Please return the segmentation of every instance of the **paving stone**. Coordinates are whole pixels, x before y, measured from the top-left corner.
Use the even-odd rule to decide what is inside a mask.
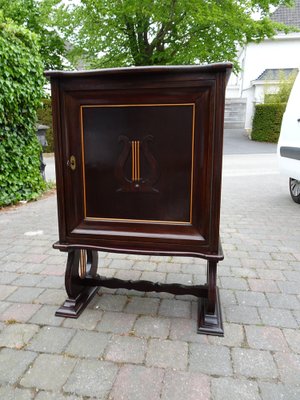
[[[0,284],[5,285],[12,283],[15,279],[19,277],[19,274],[12,272],[0,272]]]
[[[7,384],[15,384],[27,369],[34,360],[38,354],[32,352],[20,350],[10,349],[2,349],[0,353],[0,385]]]
[[[289,351],[286,341],[282,332],[279,328],[274,327],[252,326],[245,326],[245,330],[248,344],[251,348],[258,349],[274,351]]]
[[[181,268],[181,272],[185,274],[191,274],[202,275],[206,275],[207,270],[207,266],[205,261],[203,259],[204,263],[203,264],[199,264],[201,263],[199,262],[192,264],[182,264]],[[223,268],[222,267],[219,271],[223,270]],[[174,273],[177,271],[171,271]]]
[[[42,276],[35,274],[22,274],[14,281],[14,285],[18,286],[33,287],[35,286],[43,279]]]
[[[0,300],[4,300],[10,296],[17,288],[17,286],[5,285],[0,285]]]
[[[282,293],[287,294],[293,294],[297,295],[299,292],[299,282],[282,281],[277,283],[279,288]]]
[[[88,308],[84,310],[84,311],[77,319],[69,318],[64,319],[62,325],[67,328],[80,329],[90,330],[94,330],[98,323],[101,319],[103,314],[103,312],[99,310],[93,310]],[[62,318],[56,317],[57,319],[62,320]]]
[[[47,265],[65,265],[66,261],[66,255],[62,253],[63,254],[61,254],[57,252],[56,255],[52,255],[48,256],[45,260],[46,260]]]
[[[127,296],[119,295],[104,294],[102,295],[97,297],[97,302],[95,306],[96,309],[98,309],[106,311],[122,311],[124,308],[128,300]]]
[[[251,291],[258,292],[264,292],[268,293],[269,292],[278,293],[279,291],[278,287],[275,281],[264,279],[248,279],[248,281]]]
[[[295,282],[295,281],[299,283],[300,283],[300,272],[296,271],[285,271],[283,272],[286,277],[289,281]]]
[[[164,318],[156,318],[149,316],[141,316],[136,322],[134,326],[134,331],[137,336],[148,338],[149,337],[156,338],[165,339],[169,336],[170,326],[171,322],[170,319]]]
[[[157,264],[157,271],[160,272],[168,273],[169,272],[175,273],[176,272],[180,272],[181,270],[181,265],[180,263],[172,262],[161,262]]]
[[[191,314],[191,302],[189,301],[184,301],[176,299],[162,299],[159,309],[158,314],[165,317],[175,317],[186,318],[190,318]]]
[[[55,305],[59,305],[63,304],[67,297],[65,290],[61,289],[47,289],[43,291],[43,292],[36,300],[35,302],[41,304]]]
[[[280,353],[275,353],[274,358],[278,366],[280,376],[280,380],[284,383],[288,384],[297,385],[299,386],[300,378],[300,355],[296,354],[278,352]]]
[[[154,271],[145,271],[141,274],[140,279],[143,280],[144,280],[152,282],[165,282],[166,280],[166,273]],[[134,271],[137,272],[139,271]]]
[[[277,260],[292,261],[296,260],[296,259],[293,254],[281,252],[275,252],[270,254],[272,258],[272,259]]]
[[[59,391],[68,378],[72,371],[76,363],[76,360],[59,355],[45,354],[40,354],[36,359],[33,365],[21,379],[20,384],[25,387],[30,387],[40,389],[42,390]]]
[[[46,277],[36,285],[39,287],[48,288],[59,289],[64,287],[64,280],[62,277],[58,276],[46,276]]]
[[[267,268],[267,264],[268,260],[261,260],[250,258],[245,258],[241,260],[242,267],[249,268],[258,269],[263,269]]]
[[[159,306],[160,300],[156,298],[148,298],[132,297],[128,297],[128,302],[126,306],[124,311],[129,313],[136,314],[145,314],[156,315]]]
[[[44,305],[38,310],[30,320],[29,322],[32,323],[42,325],[60,326],[63,322],[64,318],[54,316],[57,309],[57,306]]]
[[[298,387],[291,385],[284,385],[280,383],[278,384],[266,382],[259,383],[262,400],[299,400],[300,396],[300,388],[298,385]]]
[[[187,368],[188,354],[188,347],[187,343],[179,341],[164,340],[154,339],[150,339],[148,349],[146,360],[146,365],[152,367],[171,368],[175,370],[184,370]]]
[[[245,278],[257,278],[258,276],[256,270],[251,268],[245,268],[233,267],[231,268],[232,274],[232,276],[236,277]]]
[[[10,295],[7,299],[7,301],[25,303],[33,303],[38,296],[45,290],[43,289],[32,287],[20,287]]]
[[[2,256],[2,261],[5,262],[12,262],[10,261],[16,262],[20,262],[20,264],[23,260],[24,262],[23,255],[19,253],[14,253],[8,252],[3,258]]]
[[[200,372],[209,375],[221,375],[225,376],[232,375],[232,370],[230,357],[230,353],[229,348],[225,347],[194,343],[190,344],[189,361],[189,371],[194,372]]]
[[[288,344],[292,351],[300,354],[300,331],[298,330],[288,329],[284,329],[283,332]]]
[[[259,324],[262,322],[261,321],[256,308],[255,307],[251,307],[239,305],[232,305],[228,307],[224,307],[225,314],[227,322],[245,324]]]
[[[121,336],[113,336],[109,344],[106,352],[105,359],[110,361],[117,362],[125,362],[135,364],[143,363],[147,347],[147,344],[145,340],[140,338],[135,337]]]
[[[22,267],[24,264],[25,263],[17,262],[12,262],[14,261],[9,262],[5,262],[2,260],[1,259],[0,267],[0,271],[3,272],[17,272],[21,266]],[[7,250],[6,250],[4,254],[7,253]],[[0,275],[1,277],[1,272]]]
[[[224,289],[243,290],[248,290],[248,287],[247,280],[243,278],[226,277],[222,277],[220,278],[221,286]]]
[[[38,331],[39,327],[37,325],[27,324],[19,324],[15,323],[17,324],[8,325],[1,331],[0,336],[0,347],[7,347],[19,349],[22,349]]]
[[[225,331],[224,337],[212,336],[208,336],[208,340],[210,344],[215,345],[225,346],[236,347],[241,347],[244,343],[245,340],[244,335],[243,328],[241,325],[235,324],[230,324],[224,323],[224,333]]]
[[[116,334],[125,334],[129,333],[133,330],[133,326],[135,321],[137,317],[135,314],[122,313],[114,312],[104,312],[103,316],[101,320],[98,324],[96,328],[98,331],[115,333]]]
[[[258,270],[258,274],[261,279],[264,279],[278,281],[282,281],[286,280],[285,276],[284,276],[282,271],[273,269],[270,269],[266,270]]]
[[[208,343],[208,340],[206,335],[197,334],[197,319],[173,318],[171,321],[171,326],[169,338],[173,340],[177,340],[189,342]]]
[[[278,377],[278,372],[276,366],[270,353],[266,351],[261,351],[249,349],[238,349],[236,348],[232,350],[232,356],[235,374],[253,378],[267,379],[270,378],[274,379]]]
[[[237,301],[233,290],[219,289],[219,292],[222,306],[236,305],[237,303]]]
[[[11,321],[26,322],[39,310],[40,306],[41,305],[33,304],[25,304],[27,303],[21,304],[15,303],[13,304],[12,304],[3,311],[0,315],[0,320],[5,321]]]
[[[126,259],[136,261],[148,261],[152,258],[149,256],[133,254],[129,254],[131,255],[126,255]],[[152,260],[150,261],[154,261],[156,260]]]
[[[35,400],[83,400],[83,399],[80,395],[80,397],[72,395],[64,395],[60,393],[56,392],[52,392],[40,391],[35,398]]]
[[[278,294],[268,293],[267,296],[271,306],[272,307],[277,309],[280,308],[295,310],[300,310],[300,302],[295,295],[283,294]]]
[[[241,400],[239,399],[248,400],[261,400],[259,393],[258,386],[256,382],[230,378],[218,378],[212,380],[211,387],[212,395],[214,400]]]
[[[293,310],[292,314],[293,314],[294,317],[298,322],[299,328],[300,326],[300,311]],[[1,305],[0,308],[1,310]]]
[[[33,399],[34,395],[29,389],[22,389],[16,388],[9,386],[3,386],[1,387],[0,388],[0,398],[4,400],[29,400]]]
[[[180,273],[168,273],[167,276],[167,283],[177,283],[187,285],[192,285],[193,279],[193,278],[192,274]]]
[[[189,362],[189,370],[203,373],[209,375],[217,375],[228,376],[232,375],[232,369],[229,349],[225,347],[210,345],[200,344],[190,343]]]
[[[237,298],[239,304],[242,305],[249,306],[264,307],[268,306],[268,303],[264,294],[263,293],[243,291],[236,291],[235,294]]]
[[[138,261],[134,263],[132,267],[134,270],[149,271],[155,271],[157,267],[157,263],[156,262],[144,261]]]
[[[43,268],[41,269],[43,270],[39,271],[42,275],[53,276],[57,276],[63,278],[65,271],[65,266],[63,265],[47,265],[46,267],[42,264],[39,265]]]
[[[32,350],[37,352],[56,353],[60,353],[64,350],[71,339],[74,335],[75,331],[74,330],[60,327],[50,327],[46,326],[41,328],[38,334],[32,339],[30,343],[27,347],[27,349]]]
[[[112,400],[160,400],[160,395],[164,373],[163,369],[153,368],[147,368],[143,366],[131,365],[125,365],[121,367],[109,397]]]
[[[106,400],[114,382],[117,374],[118,368],[115,364],[109,362],[94,360],[83,360],[78,362],[74,370],[69,378],[63,388],[65,392],[72,393],[81,396],[86,396],[95,397],[99,400]]]
[[[105,257],[107,257],[104,259],[115,259],[120,260],[118,259],[124,260],[122,259],[127,259],[128,256],[124,254],[120,253],[121,254],[117,253],[112,253],[108,252]]]
[[[141,271],[136,271],[131,269],[129,270],[117,270],[115,274],[113,276],[116,278],[124,280],[136,280],[140,279],[141,273]]]
[[[268,308],[262,307],[264,308],[259,308],[259,313],[261,317],[263,323],[267,325],[286,328],[296,328],[299,326],[298,325],[290,310],[279,309],[273,308]]]
[[[118,259],[113,259],[110,264],[110,268],[115,269],[120,269],[127,270],[131,269],[134,263],[132,260]]]
[[[25,263],[27,264],[22,264],[18,269],[18,273],[23,274],[39,274],[44,268],[44,264],[31,264]]]
[[[199,373],[190,373],[178,371],[167,371],[165,376],[163,389],[161,399],[164,400],[183,400],[181,399],[190,400],[206,400],[210,398],[210,379],[209,377]]]
[[[65,351],[66,355],[76,356],[84,358],[98,358],[102,357],[102,356],[110,338],[109,334],[98,332],[84,331],[82,330],[77,332],[67,347]]]

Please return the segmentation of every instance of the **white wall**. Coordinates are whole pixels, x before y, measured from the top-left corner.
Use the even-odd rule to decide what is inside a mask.
[[[251,134],[252,122],[254,111],[254,107],[257,102],[263,102],[265,87],[258,85],[254,82],[265,69],[274,69],[297,68],[300,66],[300,33],[293,33],[286,35],[278,35],[272,40],[266,40],[260,43],[251,43],[247,45],[244,52],[242,77],[241,82],[241,97],[247,98],[245,125],[245,129]],[[274,91],[274,88],[269,88],[273,91]]]
[[[278,35],[274,40],[266,40],[260,43],[251,43],[246,46],[244,58],[244,63],[242,85],[242,95],[244,98],[245,94],[244,91],[251,86],[251,81],[256,80],[261,73],[266,69],[289,68],[298,68],[300,65],[300,33],[284,35]]]

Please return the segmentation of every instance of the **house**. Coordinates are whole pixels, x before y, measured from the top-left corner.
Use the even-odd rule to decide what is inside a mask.
[[[256,103],[260,103],[264,101],[264,95],[270,91],[275,91],[279,81],[279,76],[283,73],[286,77],[291,73],[298,70],[300,66],[300,32],[292,32],[288,34],[278,33],[273,39],[266,39],[260,43],[250,43],[240,50],[238,59],[242,70],[238,75],[232,74],[228,86],[226,95],[228,104],[232,103],[236,105],[239,101],[245,107],[244,112],[244,126],[247,132],[251,135],[252,121]],[[272,15],[272,20],[300,29],[300,0],[295,0],[295,7],[279,7]]]

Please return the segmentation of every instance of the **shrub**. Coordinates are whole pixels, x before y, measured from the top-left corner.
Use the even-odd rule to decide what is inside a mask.
[[[282,117],[286,107],[286,103],[268,103],[266,104],[257,104],[255,107],[255,115],[254,113],[252,132],[251,136],[252,140],[267,142],[277,143],[279,137],[281,126]]]
[[[50,153],[54,152],[54,142],[52,126],[52,118],[51,99],[42,99],[43,104],[42,105],[37,111],[38,123],[44,125],[46,125],[50,128],[46,130],[46,135],[47,145],[44,149],[44,151]]]
[[[10,23],[5,23],[0,23],[0,206],[12,204],[22,200],[28,200],[36,198],[46,187],[40,173],[40,153],[41,147],[36,136],[36,111],[40,104],[40,100],[42,96],[44,79],[42,63],[40,59],[36,36],[25,29]]]

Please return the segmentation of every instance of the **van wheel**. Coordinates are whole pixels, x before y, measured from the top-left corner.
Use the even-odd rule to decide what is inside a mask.
[[[292,197],[293,201],[300,204],[300,181],[293,178],[290,178],[289,181],[289,185],[291,197]]]

